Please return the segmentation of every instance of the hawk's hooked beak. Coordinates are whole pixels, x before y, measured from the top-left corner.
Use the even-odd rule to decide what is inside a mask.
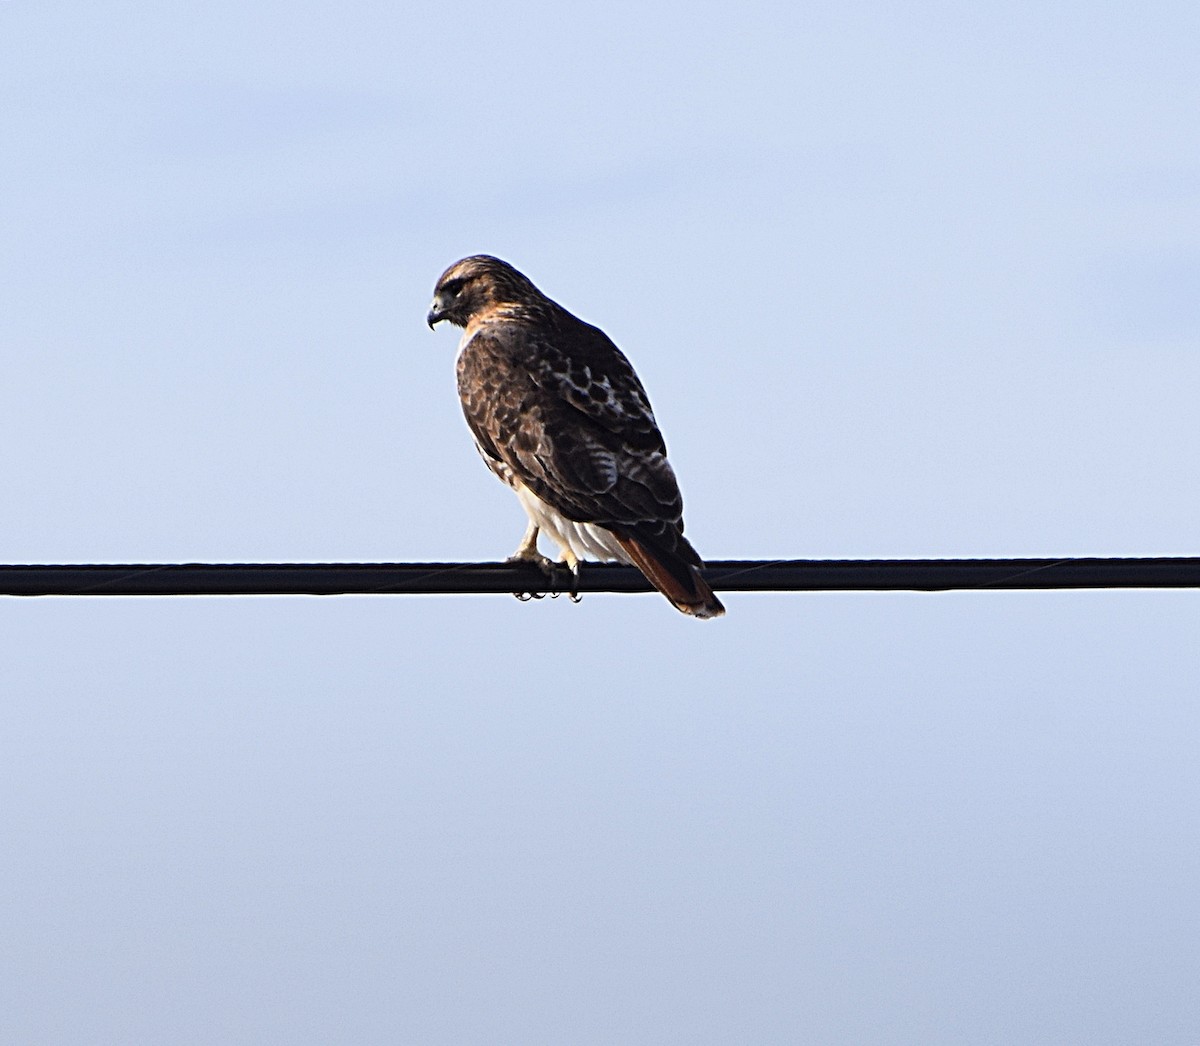
[[[444,303],[439,295],[434,298],[427,316],[427,324],[432,331],[436,324],[446,319],[446,312]]]

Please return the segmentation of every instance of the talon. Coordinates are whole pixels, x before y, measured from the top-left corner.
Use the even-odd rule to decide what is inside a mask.
[[[540,593],[513,593],[519,600],[541,599],[548,595],[553,598],[566,593],[574,604],[582,601],[579,592],[580,562],[571,550],[563,547],[563,559],[556,563],[540,553],[537,548],[538,527],[531,522],[518,549],[506,561],[512,565],[534,565],[544,574],[547,584],[547,591]],[[562,578],[565,571],[570,571],[569,579]]]
[[[553,586],[553,564],[545,557],[535,550],[524,549],[519,550],[505,561],[509,564],[535,566],[544,575],[549,585]],[[533,599],[543,599],[547,593],[527,591],[522,593],[512,593],[523,602]]]
[[[550,591],[553,599],[565,593],[573,603],[581,602],[581,597],[578,591],[580,571],[579,561],[575,560],[571,565],[563,561],[553,564],[553,571],[550,576]],[[565,588],[561,587],[564,574],[569,574]]]

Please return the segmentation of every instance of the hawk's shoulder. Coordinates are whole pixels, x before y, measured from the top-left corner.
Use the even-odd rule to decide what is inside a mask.
[[[530,351],[528,359],[533,379],[539,386],[581,415],[585,422],[618,436],[629,446],[643,450],[665,450],[646,391],[628,359],[604,332],[559,308],[548,323],[531,326],[525,331]]]

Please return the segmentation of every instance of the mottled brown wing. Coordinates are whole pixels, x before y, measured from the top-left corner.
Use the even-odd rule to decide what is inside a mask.
[[[665,446],[644,388],[627,358],[602,331],[561,310],[551,314],[552,322],[528,328],[524,334],[531,350],[533,377],[538,384],[574,407],[599,427],[622,436],[624,445],[638,451],[656,451],[665,455]]]
[[[459,389],[468,421],[483,452],[502,462],[539,497],[569,518],[634,533],[698,563],[698,558],[681,536],[682,499],[644,391],[627,360],[601,332],[577,320],[578,329],[565,331],[561,320],[551,328],[508,322],[489,325],[475,334],[458,358]]]

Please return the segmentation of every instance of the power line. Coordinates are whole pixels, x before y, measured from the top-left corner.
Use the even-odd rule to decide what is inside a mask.
[[[255,563],[221,564],[184,563],[180,564],[104,564],[0,565],[0,595],[122,596],[244,595],[431,594],[546,593],[552,586],[535,566],[506,563]],[[846,560],[726,560],[709,562],[704,573],[714,590],[730,592],[904,591],[1200,588],[1200,557],[1112,558],[1070,558],[1046,559]],[[605,564],[584,564],[578,582],[579,593],[639,593],[653,589],[634,567]],[[557,588],[566,592],[571,582],[565,571]]]

